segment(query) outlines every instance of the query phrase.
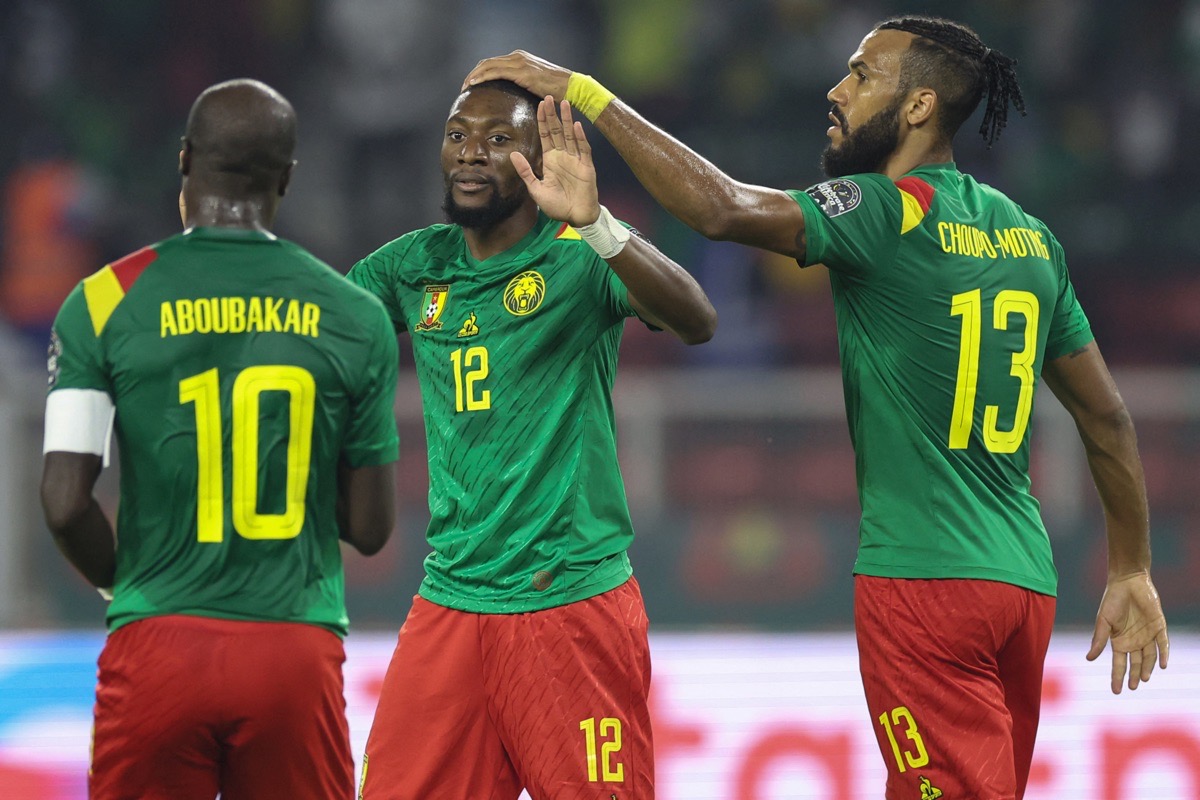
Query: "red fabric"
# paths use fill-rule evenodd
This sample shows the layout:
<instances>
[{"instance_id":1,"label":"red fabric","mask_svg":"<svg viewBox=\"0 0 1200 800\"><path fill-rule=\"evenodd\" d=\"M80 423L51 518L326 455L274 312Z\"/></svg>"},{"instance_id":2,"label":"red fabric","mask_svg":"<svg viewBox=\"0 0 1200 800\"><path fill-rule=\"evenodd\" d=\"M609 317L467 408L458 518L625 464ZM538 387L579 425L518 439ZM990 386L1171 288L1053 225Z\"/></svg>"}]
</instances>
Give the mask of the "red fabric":
<instances>
[{"instance_id":1,"label":"red fabric","mask_svg":"<svg viewBox=\"0 0 1200 800\"><path fill-rule=\"evenodd\" d=\"M980 580L911 580L861 576L855 576L855 617L862 677L872 723L888 773L886 797L890 800L959 800L1018 800L1024 796L1038 723L1043 667L1054 619L1055 599L1009 584ZM916 737L920 737L928 762L923 765ZM897 746L887 736L889 726Z\"/></svg>"},{"instance_id":2,"label":"red fabric","mask_svg":"<svg viewBox=\"0 0 1200 800\"><path fill-rule=\"evenodd\" d=\"M934 187L925 181L914 176L908 176L895 182L898 187L912 195L917 201L923 212L928 212L935 193Z\"/></svg>"},{"instance_id":3,"label":"red fabric","mask_svg":"<svg viewBox=\"0 0 1200 800\"><path fill-rule=\"evenodd\" d=\"M373 800L515 800L524 786L534 800L604 799L649 800L653 798L653 751L648 704L650 668L646 615L639 588L633 579L620 587L584 601L533 613L484 615L454 611L415 597L387 672L367 746L361 798ZM593 746L595 779L589 773L589 727Z\"/></svg>"},{"instance_id":4,"label":"red fabric","mask_svg":"<svg viewBox=\"0 0 1200 800\"><path fill-rule=\"evenodd\" d=\"M114 262L110 265L123 290L127 292L148 265L157 259L158 255L152 247L145 247Z\"/></svg>"},{"instance_id":5,"label":"red fabric","mask_svg":"<svg viewBox=\"0 0 1200 800\"><path fill-rule=\"evenodd\" d=\"M213 800L219 790L222 800L251 800L276 797L292 800L326 800L353 794L353 774L341 668L345 657L341 640L332 632L306 624L232 621L176 615L153 618L129 624L110 635L100 656L89 798L97 800L138 797L142 800Z\"/></svg>"}]
</instances>

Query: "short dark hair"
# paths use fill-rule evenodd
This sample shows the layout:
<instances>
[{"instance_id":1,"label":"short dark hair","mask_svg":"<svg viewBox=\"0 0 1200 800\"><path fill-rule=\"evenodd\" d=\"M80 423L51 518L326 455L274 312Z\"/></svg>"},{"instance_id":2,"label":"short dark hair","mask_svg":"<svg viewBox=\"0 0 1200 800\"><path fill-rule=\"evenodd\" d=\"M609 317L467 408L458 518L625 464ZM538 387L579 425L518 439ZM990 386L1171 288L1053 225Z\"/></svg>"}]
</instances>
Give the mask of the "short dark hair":
<instances>
[{"instance_id":1,"label":"short dark hair","mask_svg":"<svg viewBox=\"0 0 1200 800\"><path fill-rule=\"evenodd\" d=\"M950 140L972 114L985 94L988 98L979 132L990 148L1007 124L1008 107L1012 105L1025 116L1025 105L1015 71L1016 61L986 46L975 31L966 25L942 18L921 16L901 16L878 23L876 30L899 30L913 34L916 38L901 60L900 92L906 92L918 87L931 87L940 99L939 131Z\"/></svg>"},{"instance_id":2,"label":"short dark hair","mask_svg":"<svg viewBox=\"0 0 1200 800\"><path fill-rule=\"evenodd\" d=\"M261 82L249 79L237 79L210 86L196 100L189 115L184 140L191 148L195 165L232 194L253 194L274 191L283 172L291 163L296 141L296 115L290 103L274 89Z\"/></svg>"}]
</instances>

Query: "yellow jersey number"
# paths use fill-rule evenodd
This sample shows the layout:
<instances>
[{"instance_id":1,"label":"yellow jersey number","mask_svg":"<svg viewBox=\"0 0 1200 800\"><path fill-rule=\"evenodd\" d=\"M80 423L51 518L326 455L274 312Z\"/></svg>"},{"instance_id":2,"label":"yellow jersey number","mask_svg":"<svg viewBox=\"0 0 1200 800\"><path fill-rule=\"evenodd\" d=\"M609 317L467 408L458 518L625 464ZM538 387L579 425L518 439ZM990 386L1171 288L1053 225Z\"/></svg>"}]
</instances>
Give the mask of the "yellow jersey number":
<instances>
[{"instance_id":1,"label":"yellow jersey number","mask_svg":"<svg viewBox=\"0 0 1200 800\"><path fill-rule=\"evenodd\" d=\"M598 720L593 717L581 721L579 726L585 737L587 770L589 782L624 782L624 765L614 758L622 749L622 724L619 718L608 717ZM608 739L599 745L598 753L598 738Z\"/></svg>"},{"instance_id":2,"label":"yellow jersey number","mask_svg":"<svg viewBox=\"0 0 1200 800\"><path fill-rule=\"evenodd\" d=\"M315 381L311 373L300 367L284 365L261 365L247 368L236 376L232 392L231 448L232 452L232 518L234 530L243 538L259 540L281 540L297 537L303 525L312 448L312 433L316 395ZM219 370L214 368L179 381L179 400L181 404L194 404L197 448L197 537L200 542L219 543L224 539L224 487ZM289 430L286 457L287 464L286 503L282 514L258 514L259 409L261 394L268 391L283 392L289 396Z\"/></svg>"},{"instance_id":3,"label":"yellow jersey number","mask_svg":"<svg viewBox=\"0 0 1200 800\"><path fill-rule=\"evenodd\" d=\"M491 391L480 387L480 383L489 376L488 349L482 345L468 348L460 348L451 352L450 357L453 368L455 392L455 406L456 412L487 410L491 408Z\"/></svg>"},{"instance_id":4,"label":"yellow jersey number","mask_svg":"<svg viewBox=\"0 0 1200 800\"><path fill-rule=\"evenodd\" d=\"M899 770L902 774L909 768L918 768L928 765L930 760L916 722L909 710L904 706L899 706L878 716L878 721L884 729L893 752ZM893 727L904 725L903 733L912 747L902 750Z\"/></svg>"},{"instance_id":5,"label":"yellow jersey number","mask_svg":"<svg viewBox=\"0 0 1200 800\"><path fill-rule=\"evenodd\" d=\"M993 305L993 327L997 330L1008 330L1011 315L1020 315L1025 321L1023 349L1013 355L1010 374L1019 380L1020 388L1012 430L998 430L999 406L987 404L984 409L983 440L988 451L1000 453L1016 453L1024 439L1032 409L1035 382L1034 365L1036 360L1039 305L1036 295L1021 290L1003 290L997 296ZM962 317L958 370L952 418L948 441L949 449L965 449L968 445L975 415L983 313L981 291L977 289L953 296L950 315Z\"/></svg>"}]
</instances>

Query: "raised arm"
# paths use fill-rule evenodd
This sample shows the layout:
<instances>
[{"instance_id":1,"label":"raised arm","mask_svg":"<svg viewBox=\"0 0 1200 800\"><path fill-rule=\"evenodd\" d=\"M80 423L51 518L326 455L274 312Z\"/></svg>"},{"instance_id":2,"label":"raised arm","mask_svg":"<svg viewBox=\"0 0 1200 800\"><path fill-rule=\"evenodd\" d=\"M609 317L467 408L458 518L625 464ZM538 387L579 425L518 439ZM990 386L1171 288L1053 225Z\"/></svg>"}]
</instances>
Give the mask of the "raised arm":
<instances>
[{"instance_id":1,"label":"raised arm","mask_svg":"<svg viewBox=\"0 0 1200 800\"><path fill-rule=\"evenodd\" d=\"M596 174L589 146L580 123L572 120L570 105L564 101L561 105L561 121L551 97L547 96L538 106L538 123L541 140L543 176L539 179L524 156L517 151L511 156L513 164L535 200L547 215L572 224L620 278L628 291L631 304L641 317L652 324L671 331L686 344L699 344L711 339L717 324L716 312L701 287L689 273L646 240L619 225L599 203Z\"/></svg>"},{"instance_id":2,"label":"raised arm","mask_svg":"<svg viewBox=\"0 0 1200 800\"><path fill-rule=\"evenodd\" d=\"M1104 509L1108 545L1108 578L1096 622L1089 660L1097 659L1111 638L1113 662L1111 676L1113 693L1120 693L1127 667L1129 689L1136 689L1139 682L1149 680L1157 660L1164 669L1168 664L1169 640L1158 593L1150 577L1151 560L1148 509L1144 480L1133 423L1095 342L1077 351L1046 363L1042 372L1047 384L1073 417L1082 440L1090 470Z\"/></svg>"},{"instance_id":3,"label":"raised arm","mask_svg":"<svg viewBox=\"0 0 1200 800\"><path fill-rule=\"evenodd\" d=\"M481 61L467 77L464 86L494 79L508 79L541 96L570 101L590 119L631 168L638 180L668 212L709 239L731 240L803 260L806 250L803 214L798 204L783 191L738 182L669 134L654 125L587 76L575 73L520 50L507 55Z\"/></svg>"}]
</instances>

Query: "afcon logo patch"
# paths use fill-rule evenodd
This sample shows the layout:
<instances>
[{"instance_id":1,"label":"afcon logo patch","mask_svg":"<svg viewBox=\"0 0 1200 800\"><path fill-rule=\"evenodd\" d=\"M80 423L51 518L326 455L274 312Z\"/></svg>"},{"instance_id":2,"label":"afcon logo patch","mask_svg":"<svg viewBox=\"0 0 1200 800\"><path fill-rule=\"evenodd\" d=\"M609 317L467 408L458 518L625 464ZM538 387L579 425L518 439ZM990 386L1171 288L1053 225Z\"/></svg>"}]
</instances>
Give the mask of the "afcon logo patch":
<instances>
[{"instance_id":1,"label":"afcon logo patch","mask_svg":"<svg viewBox=\"0 0 1200 800\"><path fill-rule=\"evenodd\" d=\"M439 319L443 312L448 298L449 285L426 285L422 309L422 321L415 326L416 331L426 331L443 328L443 324Z\"/></svg>"},{"instance_id":2,"label":"afcon logo patch","mask_svg":"<svg viewBox=\"0 0 1200 800\"><path fill-rule=\"evenodd\" d=\"M818 184L806 190L806 194L813 199L827 216L832 218L851 211L860 204L862 196L860 187L852 181L839 179Z\"/></svg>"},{"instance_id":3,"label":"afcon logo patch","mask_svg":"<svg viewBox=\"0 0 1200 800\"><path fill-rule=\"evenodd\" d=\"M52 329L47 354L48 383L48 387L52 389L56 384L60 372L59 360L62 354L62 343L56 331Z\"/></svg>"},{"instance_id":4,"label":"afcon logo patch","mask_svg":"<svg viewBox=\"0 0 1200 800\"><path fill-rule=\"evenodd\" d=\"M537 271L526 271L513 278L506 287L503 299L505 308L512 314L518 316L524 316L532 313L538 309L542 303L546 292L546 285L542 276Z\"/></svg>"}]
</instances>

